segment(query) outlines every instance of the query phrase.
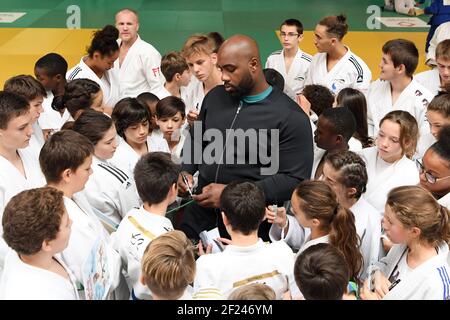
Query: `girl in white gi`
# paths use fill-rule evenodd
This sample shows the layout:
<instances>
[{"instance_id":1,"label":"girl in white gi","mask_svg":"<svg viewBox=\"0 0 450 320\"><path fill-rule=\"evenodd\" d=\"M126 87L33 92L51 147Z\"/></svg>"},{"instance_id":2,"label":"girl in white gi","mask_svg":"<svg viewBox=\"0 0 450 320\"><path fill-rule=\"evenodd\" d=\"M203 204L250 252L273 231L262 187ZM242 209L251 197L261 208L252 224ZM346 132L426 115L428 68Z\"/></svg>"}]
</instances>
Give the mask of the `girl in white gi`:
<instances>
[{"instance_id":1,"label":"girl in white gi","mask_svg":"<svg viewBox=\"0 0 450 320\"><path fill-rule=\"evenodd\" d=\"M136 98L124 98L118 102L114 109L112 116L117 132L120 137L118 147L113 157L110 162L126 173L129 177L133 177L134 168L140 157L146 154L150 151L149 146L149 128L151 119L151 115L147 107L139 103Z\"/></svg>"},{"instance_id":2,"label":"girl in white gi","mask_svg":"<svg viewBox=\"0 0 450 320\"><path fill-rule=\"evenodd\" d=\"M151 242L146 248L142 258L142 274L140 278L141 283L149 288L152 294L153 300L192 300L191 289L190 284L194 281L196 269L194 246L182 231L174 230L161 235Z\"/></svg>"},{"instance_id":3,"label":"girl in white gi","mask_svg":"<svg viewBox=\"0 0 450 320\"><path fill-rule=\"evenodd\" d=\"M45 141L43 132L37 121L44 110L42 106L43 101L46 96L45 90L41 83L29 75L20 75L8 79L5 83L4 90L10 92L16 93L24 98L28 101L32 118L33 133L30 140L29 149L34 153L36 158L38 158L41 149Z\"/></svg>"},{"instance_id":4,"label":"girl in white gi","mask_svg":"<svg viewBox=\"0 0 450 320\"><path fill-rule=\"evenodd\" d=\"M298 19L287 19L280 25L280 34L283 50L279 50L272 53L267 59L265 66L265 68L271 68L277 70L282 75L285 80L285 87L289 87L294 93L294 96L301 93L305 84L306 75L308 71L311 62L312 56L299 49L299 45L303 38L303 25Z\"/></svg>"},{"instance_id":5,"label":"girl in white gi","mask_svg":"<svg viewBox=\"0 0 450 320\"><path fill-rule=\"evenodd\" d=\"M365 95L360 91L356 89L350 88L343 88L339 93L336 99L336 103L338 107L345 107L349 109L353 114L355 118L356 122L356 130L352 137L348 142L349 150L354 151L359 151L365 148L373 146L373 139L369 137L368 133L367 114L367 103Z\"/></svg>"},{"instance_id":6,"label":"girl in white gi","mask_svg":"<svg viewBox=\"0 0 450 320\"><path fill-rule=\"evenodd\" d=\"M72 222L65 209L62 192L50 187L26 190L13 197L6 207L3 217L4 238L9 247L13 249L8 252L5 263L5 267L0 282L0 300L14 299L21 300L75 300L79 299L74 277L59 255L68 245L71 232L71 226Z\"/></svg>"},{"instance_id":7,"label":"girl in white gi","mask_svg":"<svg viewBox=\"0 0 450 320\"><path fill-rule=\"evenodd\" d=\"M357 89L366 94L372 77L370 70L364 61L356 55L346 46L342 42L343 37L345 36L348 30L348 26L345 15L339 15L337 16L329 16L322 19L317 25L314 32L314 43L319 53L313 56L312 61L307 76L305 84L320 84L326 86L335 94L345 87L349 87Z\"/></svg>"},{"instance_id":8,"label":"girl in white gi","mask_svg":"<svg viewBox=\"0 0 450 320\"><path fill-rule=\"evenodd\" d=\"M93 109L100 112L104 112L103 95L101 88L96 82L88 79L76 79L66 84L64 94L60 96L55 97L51 106L60 113L64 114L69 113L66 122L72 120L76 120L84 110Z\"/></svg>"},{"instance_id":9,"label":"girl in white gi","mask_svg":"<svg viewBox=\"0 0 450 320\"><path fill-rule=\"evenodd\" d=\"M62 259L75 275L78 286L83 285L86 289L86 284L88 280L86 271L96 267L89 264L91 260L90 256L97 253L97 248L103 249L107 260L103 272L109 275L105 287L110 293L120 285L121 265L120 256L115 252L110 243L109 234L92 210L84 194L83 190L92 172L91 166L94 148L91 142L84 136L72 130L62 130L53 134L43 147L39 158L41 167L49 186L56 188L64 193L64 203L68 214L73 223L68 247L62 253Z\"/></svg>"},{"instance_id":10,"label":"girl in white gi","mask_svg":"<svg viewBox=\"0 0 450 320\"><path fill-rule=\"evenodd\" d=\"M395 244L390 250L388 255L373 265L371 276L365 283L360 295L363 299L408 300L448 300L450 296L449 288L450 284L450 268L447 261L449 251L447 243L449 239L449 211L438 203L428 191L417 186L404 186L393 189L389 194L386 205L385 215L383 219L383 227L389 237ZM369 290L369 280L372 285L373 291Z\"/></svg>"},{"instance_id":11,"label":"girl in white gi","mask_svg":"<svg viewBox=\"0 0 450 320\"><path fill-rule=\"evenodd\" d=\"M422 159L422 161L416 160L420 174L420 185L426 189L433 193L433 194L440 204L450 209L450 126L442 128L440 139L429 148Z\"/></svg>"},{"instance_id":12,"label":"girl in white gi","mask_svg":"<svg viewBox=\"0 0 450 320\"><path fill-rule=\"evenodd\" d=\"M450 39L447 39L439 43L436 48L436 59L437 67L435 67L431 70L425 71L415 75L414 78L416 80L425 87L435 96L450 82Z\"/></svg>"},{"instance_id":13,"label":"girl in white gi","mask_svg":"<svg viewBox=\"0 0 450 320\"><path fill-rule=\"evenodd\" d=\"M161 74L160 66L161 62L161 56L157 49L149 43L141 39L138 33L139 29L139 18L136 11L129 9L123 9L118 12L115 17L115 22L116 26L119 31L119 39L117 40L120 48L120 53L119 57L114 63L114 68L118 71L120 91L119 97L136 97L141 93L146 92L150 92L154 93L160 90L164 82L164 78Z\"/></svg>"},{"instance_id":14,"label":"girl in white gi","mask_svg":"<svg viewBox=\"0 0 450 320\"><path fill-rule=\"evenodd\" d=\"M355 224L357 233L360 239L360 250L364 259L364 265L361 271L363 273L371 263L378 260L380 246L381 230L381 221L380 216L376 209L365 200L363 195L366 189L368 178L365 164L361 157L350 151L341 151L326 156L323 172L324 180L328 182L337 195L340 204L351 211L355 217ZM361 274L361 278L365 278L365 274Z\"/></svg>"},{"instance_id":15,"label":"girl in white gi","mask_svg":"<svg viewBox=\"0 0 450 320\"><path fill-rule=\"evenodd\" d=\"M148 147L151 152L158 151L167 152L179 159L181 159L181 152L184 145L185 135L182 125L185 121L185 104L181 99L174 96L169 96L159 101L156 107L156 119L159 129L153 131L150 137Z\"/></svg>"},{"instance_id":16,"label":"girl in white gi","mask_svg":"<svg viewBox=\"0 0 450 320\"><path fill-rule=\"evenodd\" d=\"M85 193L88 201L94 211L97 210L100 215L109 218L116 225L118 225L127 212L134 207L138 207L140 203L133 179L121 170L108 162L115 152L117 147L116 130L112 120L109 116L94 110L86 110L75 122L73 126L73 130L84 135L91 141L94 146L94 154L92 160L92 167L93 173L86 184Z\"/></svg>"},{"instance_id":17,"label":"girl in white gi","mask_svg":"<svg viewBox=\"0 0 450 320\"><path fill-rule=\"evenodd\" d=\"M34 72L37 80L44 86L47 95L43 103L44 112L41 115L38 121L44 133L44 137L47 138L50 133L60 130L63 124L69 119L70 115L65 108L61 113L51 107L54 97L63 95L64 93L66 82L65 76L67 72L68 65L66 60L60 55L56 53L49 53L40 58L35 64Z\"/></svg>"},{"instance_id":18,"label":"girl in white gi","mask_svg":"<svg viewBox=\"0 0 450 320\"><path fill-rule=\"evenodd\" d=\"M382 58L379 66L381 70L379 78L370 85L369 92L367 97L368 109L368 127L370 136L374 137L378 134L380 120L389 112L395 110L403 110L408 112L415 117L422 137L429 132L429 129L425 114L427 106L433 97L432 93L413 78L413 74L417 67L419 54L415 45L412 41L404 39L395 39L387 42L383 45L382 52Z\"/></svg>"},{"instance_id":19,"label":"girl in white gi","mask_svg":"<svg viewBox=\"0 0 450 320\"><path fill-rule=\"evenodd\" d=\"M33 120L28 102L20 96L9 92L0 92L0 217L3 213L3 209L11 198L18 193L24 190L44 186L45 180L39 168L39 163L37 158L33 152L27 148L33 132L32 125ZM7 248L2 236L3 232L0 226L0 272L3 265L3 261Z\"/></svg>"},{"instance_id":20,"label":"girl in white gi","mask_svg":"<svg viewBox=\"0 0 450 320\"><path fill-rule=\"evenodd\" d=\"M380 121L380 127L375 147L363 149L360 154L366 163L368 178L367 190L364 196L369 203L379 212L382 217L388 192L395 187L406 185L417 185L419 182L419 175L414 162L408 158L414 154L416 146L418 131L417 123L413 116L405 111L396 110L389 113Z\"/></svg>"},{"instance_id":21,"label":"girl in white gi","mask_svg":"<svg viewBox=\"0 0 450 320\"><path fill-rule=\"evenodd\" d=\"M187 97L185 101L187 114L187 119L190 124L197 119L202 105L203 99L208 92L215 87L222 84L221 75L221 71L216 67L217 59L216 44L214 39L202 34L197 34L189 37L184 44L181 53L184 57L188 65L193 76L190 83L186 89L187 93Z\"/></svg>"},{"instance_id":22,"label":"girl in white gi","mask_svg":"<svg viewBox=\"0 0 450 320\"><path fill-rule=\"evenodd\" d=\"M394 10L399 13L411 16L414 16L424 14L424 10L419 7L416 7L416 1L412 0L385 0L384 10L387 11L394 11Z\"/></svg>"},{"instance_id":23,"label":"girl in white gi","mask_svg":"<svg viewBox=\"0 0 450 320\"><path fill-rule=\"evenodd\" d=\"M137 190L144 204L141 207L130 210L121 222L116 232L112 234L113 244L115 249L121 256L124 266L124 273L131 292L132 299L151 299L151 293L147 287L141 283L141 260L147 245L157 237L169 231L173 230L173 226L170 220L165 216L168 206L176 199L177 191L177 181L181 168L178 164L173 163L169 154L161 152L155 152L144 155L136 164L135 173L135 178Z\"/></svg>"},{"instance_id":24,"label":"girl in white gi","mask_svg":"<svg viewBox=\"0 0 450 320\"><path fill-rule=\"evenodd\" d=\"M266 244L258 236L258 229L265 216L265 198L263 190L252 182L240 182L236 181L228 184L223 191L220 198L220 205L224 224L231 237L231 241L222 252L202 255L197 261L197 270L194 282L194 297L206 295L211 288L218 288L226 298L234 289L252 283L259 282L270 286L275 291L277 299L281 299L287 291L296 288L293 276L294 256L292 250L282 241Z\"/></svg>"},{"instance_id":25,"label":"girl in white gi","mask_svg":"<svg viewBox=\"0 0 450 320\"><path fill-rule=\"evenodd\" d=\"M114 62L119 56L119 47L117 41L120 32L112 25L107 25L101 30L95 32L90 46L87 51L88 55L81 58L80 63L68 71L66 77L69 82L75 79L83 78L87 78L94 81L100 86L103 93L105 105L106 105L105 112L111 115L112 109L120 97L119 93L118 72L114 67Z\"/></svg>"}]
</instances>

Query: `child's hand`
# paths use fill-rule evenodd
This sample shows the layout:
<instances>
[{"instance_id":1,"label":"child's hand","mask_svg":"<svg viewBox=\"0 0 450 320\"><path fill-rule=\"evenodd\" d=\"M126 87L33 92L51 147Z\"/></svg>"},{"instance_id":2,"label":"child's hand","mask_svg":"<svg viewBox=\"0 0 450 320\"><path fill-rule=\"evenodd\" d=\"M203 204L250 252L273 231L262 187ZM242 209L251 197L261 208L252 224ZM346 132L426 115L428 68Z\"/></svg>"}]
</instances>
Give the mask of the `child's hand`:
<instances>
[{"instance_id":1,"label":"child's hand","mask_svg":"<svg viewBox=\"0 0 450 320\"><path fill-rule=\"evenodd\" d=\"M201 240L199 240L198 247L198 255L201 256L207 254L211 254L212 250L212 245L210 244L207 245L206 250L206 252L203 248L203 245Z\"/></svg>"},{"instance_id":2,"label":"child's hand","mask_svg":"<svg viewBox=\"0 0 450 320\"><path fill-rule=\"evenodd\" d=\"M279 228L283 229L285 225L286 226L287 219L286 210L284 207L281 207L277 208L277 212L271 211L273 210L272 206L270 206L266 208L265 213L265 219L267 219L269 223L276 224Z\"/></svg>"}]
</instances>

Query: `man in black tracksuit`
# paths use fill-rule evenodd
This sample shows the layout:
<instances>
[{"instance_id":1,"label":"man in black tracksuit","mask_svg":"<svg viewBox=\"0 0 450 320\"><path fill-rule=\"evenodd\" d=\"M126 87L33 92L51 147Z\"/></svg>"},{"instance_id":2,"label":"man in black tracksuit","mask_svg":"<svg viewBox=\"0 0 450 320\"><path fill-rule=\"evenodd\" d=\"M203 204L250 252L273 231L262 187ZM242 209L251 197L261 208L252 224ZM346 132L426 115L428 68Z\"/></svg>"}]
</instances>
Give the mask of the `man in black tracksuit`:
<instances>
[{"instance_id":1,"label":"man in black tracksuit","mask_svg":"<svg viewBox=\"0 0 450 320\"><path fill-rule=\"evenodd\" d=\"M267 84L262 71L258 49L255 41L247 36L237 35L227 40L220 48L218 54L218 66L221 70L224 84L211 90L204 99L198 121L191 129L190 134L185 143L183 153L183 170L191 185L193 173L199 171L198 186L194 198L197 202L186 207L180 228L192 239L198 239L199 232L219 226L222 235L224 230L221 219L219 205L220 195L225 185L234 180L252 180L262 187L265 193L267 205L277 204L282 205L284 201L290 200L292 192L299 183L310 176L313 158L312 133L309 118L294 101L278 89ZM179 186L182 193L187 188L180 178ZM267 240L267 229L260 236Z\"/></svg>"}]
</instances>

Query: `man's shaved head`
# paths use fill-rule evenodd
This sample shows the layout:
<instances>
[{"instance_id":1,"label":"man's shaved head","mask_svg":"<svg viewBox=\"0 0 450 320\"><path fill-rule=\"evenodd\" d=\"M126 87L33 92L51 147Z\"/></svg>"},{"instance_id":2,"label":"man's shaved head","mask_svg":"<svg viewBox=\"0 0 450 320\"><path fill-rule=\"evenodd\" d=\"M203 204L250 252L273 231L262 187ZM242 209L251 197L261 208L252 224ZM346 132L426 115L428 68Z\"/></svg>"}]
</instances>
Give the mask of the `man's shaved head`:
<instances>
[{"instance_id":1,"label":"man's shaved head","mask_svg":"<svg viewBox=\"0 0 450 320\"><path fill-rule=\"evenodd\" d=\"M259 88L267 84L263 75L262 69L258 46L255 40L245 35L234 35L224 42L219 49L218 54L218 66L222 71L222 79L224 83L225 90L234 96L239 97L248 95L252 95L255 88Z\"/></svg>"}]
</instances>

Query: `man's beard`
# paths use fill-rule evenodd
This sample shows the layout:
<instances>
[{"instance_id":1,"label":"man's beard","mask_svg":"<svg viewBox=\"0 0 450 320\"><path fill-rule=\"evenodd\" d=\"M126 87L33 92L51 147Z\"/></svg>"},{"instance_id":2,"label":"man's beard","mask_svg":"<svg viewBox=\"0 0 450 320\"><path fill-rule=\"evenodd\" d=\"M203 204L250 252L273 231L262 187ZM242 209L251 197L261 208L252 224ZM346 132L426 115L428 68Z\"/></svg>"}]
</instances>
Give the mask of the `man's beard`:
<instances>
[{"instance_id":1,"label":"man's beard","mask_svg":"<svg viewBox=\"0 0 450 320\"><path fill-rule=\"evenodd\" d=\"M251 77L250 73L247 73L243 78L240 83L236 86L233 86L234 90L230 92L230 93L233 98L240 99L245 96L246 96L250 93L254 86L254 82L252 77Z\"/></svg>"}]
</instances>

